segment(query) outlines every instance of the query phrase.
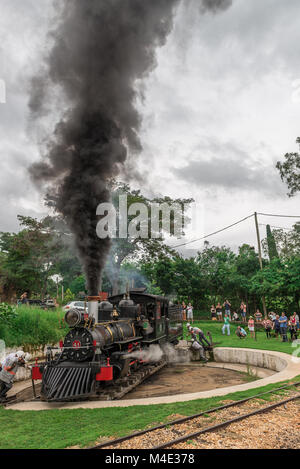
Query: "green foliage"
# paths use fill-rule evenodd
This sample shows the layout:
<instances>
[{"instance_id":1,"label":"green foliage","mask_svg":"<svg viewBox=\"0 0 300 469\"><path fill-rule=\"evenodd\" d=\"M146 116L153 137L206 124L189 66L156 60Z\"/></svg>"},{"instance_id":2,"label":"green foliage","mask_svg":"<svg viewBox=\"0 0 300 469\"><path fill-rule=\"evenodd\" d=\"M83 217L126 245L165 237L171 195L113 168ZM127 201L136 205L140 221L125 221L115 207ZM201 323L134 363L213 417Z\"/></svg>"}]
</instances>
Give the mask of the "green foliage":
<instances>
[{"instance_id":1,"label":"green foliage","mask_svg":"<svg viewBox=\"0 0 300 469\"><path fill-rule=\"evenodd\" d=\"M73 301L75 297L71 290L69 289L67 289L64 295L64 299L66 303L72 302Z\"/></svg>"},{"instance_id":2,"label":"green foliage","mask_svg":"<svg viewBox=\"0 0 300 469\"><path fill-rule=\"evenodd\" d=\"M272 232L270 225L267 225L267 236L268 252L269 258L271 262L274 258L278 258L279 256L277 250L275 239Z\"/></svg>"},{"instance_id":3,"label":"green foliage","mask_svg":"<svg viewBox=\"0 0 300 469\"><path fill-rule=\"evenodd\" d=\"M161 228L157 238L153 238L153 227L151 227L151 203L162 204L166 203L170 205L174 203L182 206L190 204L193 200L191 199L178 199L174 200L169 197L150 199L144 196L140 190L132 190L129 185L113 181L112 186L112 200L116 210L118 220L120 219L119 214L119 196L127 195L127 211L132 204L141 203L147 208L148 212L147 226L145 228L147 234L148 231L148 238L144 237L133 239L116 237L112 242L112 246L106 269L106 274L110 281L114 293L118 293L120 285L119 284L120 271L121 265L125 262L130 262L138 257L145 262L152 260L158 260L160 256L167 256L176 255L176 253L164 243L164 238L165 234ZM135 219L137 215L128 215L128 221L129 225ZM171 217L170 229L172 237L174 223ZM119 230L119 226L117 226L117 234ZM160 229L161 227L161 218L160 216Z\"/></svg>"},{"instance_id":4,"label":"green foliage","mask_svg":"<svg viewBox=\"0 0 300 469\"><path fill-rule=\"evenodd\" d=\"M276 248L277 255L271 257L278 257L286 259L292 258L296 256L300 257L300 222L297 222L291 230L277 229L272 230L272 235ZM267 238L262 241L263 250L267 256L269 253L268 238Z\"/></svg>"},{"instance_id":5,"label":"green foliage","mask_svg":"<svg viewBox=\"0 0 300 469\"><path fill-rule=\"evenodd\" d=\"M38 308L23 306L19 306L17 310L17 314L12 317L8 323L0 322L0 339L4 340L7 346L11 347L16 346L21 346L29 351L32 349L36 349L47 344L55 344L65 336L67 330L63 322L64 313L60 310L45 311Z\"/></svg>"},{"instance_id":6,"label":"green foliage","mask_svg":"<svg viewBox=\"0 0 300 469\"><path fill-rule=\"evenodd\" d=\"M10 322L17 317L17 311L15 307L6 303L0 303L0 324L8 323Z\"/></svg>"}]
</instances>

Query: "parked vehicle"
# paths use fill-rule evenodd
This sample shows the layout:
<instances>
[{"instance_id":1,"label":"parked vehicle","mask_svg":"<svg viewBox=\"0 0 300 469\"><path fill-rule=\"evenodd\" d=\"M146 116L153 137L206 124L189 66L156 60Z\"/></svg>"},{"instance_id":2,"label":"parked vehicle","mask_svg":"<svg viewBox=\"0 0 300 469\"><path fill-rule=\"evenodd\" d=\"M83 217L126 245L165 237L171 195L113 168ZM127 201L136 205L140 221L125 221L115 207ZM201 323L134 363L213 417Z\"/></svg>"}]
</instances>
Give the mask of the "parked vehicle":
<instances>
[{"instance_id":1,"label":"parked vehicle","mask_svg":"<svg viewBox=\"0 0 300 469\"><path fill-rule=\"evenodd\" d=\"M67 304L67 305L63 307L63 310L66 312L71 309L76 309L80 311L87 311L87 304L85 307L85 302L83 301L74 301Z\"/></svg>"}]
</instances>

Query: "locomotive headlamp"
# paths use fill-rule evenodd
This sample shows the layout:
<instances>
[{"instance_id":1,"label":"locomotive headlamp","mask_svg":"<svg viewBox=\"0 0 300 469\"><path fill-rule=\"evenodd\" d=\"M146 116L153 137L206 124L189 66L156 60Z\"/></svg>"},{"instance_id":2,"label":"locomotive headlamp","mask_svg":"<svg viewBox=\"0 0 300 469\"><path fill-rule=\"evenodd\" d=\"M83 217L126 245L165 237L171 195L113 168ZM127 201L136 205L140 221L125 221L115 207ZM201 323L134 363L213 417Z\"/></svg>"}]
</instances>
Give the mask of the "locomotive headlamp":
<instances>
[{"instance_id":1,"label":"locomotive headlamp","mask_svg":"<svg viewBox=\"0 0 300 469\"><path fill-rule=\"evenodd\" d=\"M70 327L75 327L81 323L82 319L82 313L79 311L75 309L72 309L67 312L65 316L65 320L66 324Z\"/></svg>"}]
</instances>

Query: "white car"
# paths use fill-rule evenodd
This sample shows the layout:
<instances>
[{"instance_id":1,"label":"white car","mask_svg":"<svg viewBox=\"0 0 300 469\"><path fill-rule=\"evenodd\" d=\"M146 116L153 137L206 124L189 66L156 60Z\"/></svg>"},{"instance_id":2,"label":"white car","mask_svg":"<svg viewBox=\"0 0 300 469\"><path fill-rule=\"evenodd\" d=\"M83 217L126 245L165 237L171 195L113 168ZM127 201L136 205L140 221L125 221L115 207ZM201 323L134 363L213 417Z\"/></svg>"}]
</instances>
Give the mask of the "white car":
<instances>
[{"instance_id":1,"label":"white car","mask_svg":"<svg viewBox=\"0 0 300 469\"><path fill-rule=\"evenodd\" d=\"M67 304L67 305L63 307L63 310L66 312L72 308L77 309L80 311L87 311L87 304L85 307L85 302L83 301L74 301Z\"/></svg>"}]
</instances>

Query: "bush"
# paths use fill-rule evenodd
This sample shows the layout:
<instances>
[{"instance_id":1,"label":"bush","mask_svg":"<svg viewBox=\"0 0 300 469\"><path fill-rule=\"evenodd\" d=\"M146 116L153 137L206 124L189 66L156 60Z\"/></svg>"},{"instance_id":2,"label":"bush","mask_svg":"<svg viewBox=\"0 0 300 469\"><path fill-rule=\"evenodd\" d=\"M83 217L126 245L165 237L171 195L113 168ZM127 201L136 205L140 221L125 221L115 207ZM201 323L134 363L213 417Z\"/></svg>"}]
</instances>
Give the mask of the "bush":
<instances>
[{"instance_id":1,"label":"bush","mask_svg":"<svg viewBox=\"0 0 300 469\"><path fill-rule=\"evenodd\" d=\"M15 306L10 305L6 303L0 303L0 324L9 322L17 317L17 311Z\"/></svg>"},{"instance_id":2,"label":"bush","mask_svg":"<svg viewBox=\"0 0 300 469\"><path fill-rule=\"evenodd\" d=\"M54 345L65 336L67 329L63 321L64 314L61 310L45 311L38 308L25 306L20 306L17 311L17 314L8 321L10 322L0 322L0 339L4 340L7 346L11 347L16 346L21 346L26 350L30 351L39 349L41 346L50 345Z\"/></svg>"}]
</instances>

